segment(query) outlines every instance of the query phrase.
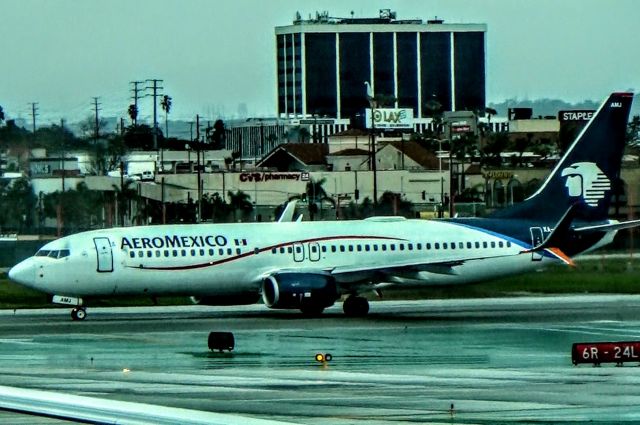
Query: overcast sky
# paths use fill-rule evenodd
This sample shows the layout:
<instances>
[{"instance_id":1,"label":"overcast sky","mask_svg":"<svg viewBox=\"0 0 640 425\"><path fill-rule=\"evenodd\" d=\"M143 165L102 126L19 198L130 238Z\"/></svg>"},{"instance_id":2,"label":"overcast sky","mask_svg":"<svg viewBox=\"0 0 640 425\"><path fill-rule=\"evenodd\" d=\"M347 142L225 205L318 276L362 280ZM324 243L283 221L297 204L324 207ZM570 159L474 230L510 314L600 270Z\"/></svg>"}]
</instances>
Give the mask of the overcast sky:
<instances>
[{"instance_id":1,"label":"overcast sky","mask_svg":"<svg viewBox=\"0 0 640 425\"><path fill-rule=\"evenodd\" d=\"M633 0L313 0L80 0L0 0L0 102L9 118L30 117L30 102L37 102L43 124L61 118L77 120L92 114L92 96L99 96L104 115L125 117L130 95L130 81L157 78L164 79L164 92L173 98L172 118L191 119L197 112L208 119L231 118L244 111L253 116L274 116L276 109L275 54L274 26L290 25L297 10L305 18L316 11L329 11L330 16L348 17L352 10L356 17L376 17L380 8L396 10L399 19L440 17L449 23L484 23L488 24L487 45L487 98L490 103L512 98L558 98L573 102L587 99L600 100L611 91L640 88L640 1ZM141 114L148 116L151 112L148 100L142 107Z\"/></svg>"}]
</instances>

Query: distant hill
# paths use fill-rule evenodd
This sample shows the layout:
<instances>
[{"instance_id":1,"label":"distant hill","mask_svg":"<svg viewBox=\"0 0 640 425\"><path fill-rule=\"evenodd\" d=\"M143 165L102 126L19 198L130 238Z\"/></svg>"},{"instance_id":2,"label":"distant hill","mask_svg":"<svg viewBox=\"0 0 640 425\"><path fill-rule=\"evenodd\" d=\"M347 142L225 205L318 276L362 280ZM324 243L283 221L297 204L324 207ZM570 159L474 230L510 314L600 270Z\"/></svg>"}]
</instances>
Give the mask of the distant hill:
<instances>
[{"instance_id":1,"label":"distant hill","mask_svg":"<svg viewBox=\"0 0 640 425\"><path fill-rule=\"evenodd\" d=\"M559 99L539 99L535 100L517 99L508 99L502 102L489 104L489 106L497 111L499 117L506 117L508 112L508 108L519 107L533 108L533 117L544 116L557 116L559 110L579 110L583 109L590 110L595 110L600 106L601 100L594 101L592 100L587 100L573 104ZM640 94L636 94L632 105L631 116L640 115Z\"/></svg>"}]
</instances>

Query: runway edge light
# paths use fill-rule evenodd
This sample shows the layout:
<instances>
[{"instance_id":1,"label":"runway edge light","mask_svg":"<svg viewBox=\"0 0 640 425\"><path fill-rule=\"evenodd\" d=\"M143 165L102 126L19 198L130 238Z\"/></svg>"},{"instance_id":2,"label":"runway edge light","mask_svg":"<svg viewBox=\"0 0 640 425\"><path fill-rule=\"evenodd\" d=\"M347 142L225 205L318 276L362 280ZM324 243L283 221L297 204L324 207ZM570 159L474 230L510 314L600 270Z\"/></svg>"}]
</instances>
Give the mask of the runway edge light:
<instances>
[{"instance_id":1,"label":"runway edge light","mask_svg":"<svg viewBox=\"0 0 640 425\"><path fill-rule=\"evenodd\" d=\"M332 359L332 355L329 353L323 354L325 353L317 353L315 356L315 360L318 362L325 363L330 362Z\"/></svg>"},{"instance_id":2,"label":"runway edge light","mask_svg":"<svg viewBox=\"0 0 640 425\"><path fill-rule=\"evenodd\" d=\"M598 342L576 343L572 344L572 361L574 365L583 364L592 364L597 367L602 363L614 363L618 366L622 366L626 362L640 362L640 341L625 341L621 342Z\"/></svg>"}]
</instances>

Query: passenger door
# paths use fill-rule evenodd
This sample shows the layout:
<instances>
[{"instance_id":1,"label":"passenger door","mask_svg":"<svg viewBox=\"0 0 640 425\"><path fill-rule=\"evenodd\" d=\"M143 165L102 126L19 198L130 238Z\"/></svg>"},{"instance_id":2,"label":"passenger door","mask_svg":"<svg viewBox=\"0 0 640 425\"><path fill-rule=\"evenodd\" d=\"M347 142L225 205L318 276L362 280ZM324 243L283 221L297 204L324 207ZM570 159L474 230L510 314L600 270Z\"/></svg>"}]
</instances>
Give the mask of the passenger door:
<instances>
[{"instance_id":1,"label":"passenger door","mask_svg":"<svg viewBox=\"0 0 640 425\"><path fill-rule=\"evenodd\" d=\"M294 243L293 246L293 255L294 261L299 262L300 262L304 261L305 257L305 252L304 245L301 243Z\"/></svg>"},{"instance_id":2,"label":"passenger door","mask_svg":"<svg viewBox=\"0 0 640 425\"><path fill-rule=\"evenodd\" d=\"M541 227L531 227L530 230L532 241L532 247L537 246L542 243L544 239L543 232ZM532 261L541 261L543 257L542 253L538 252L532 252Z\"/></svg>"},{"instance_id":3,"label":"passenger door","mask_svg":"<svg viewBox=\"0 0 640 425\"><path fill-rule=\"evenodd\" d=\"M97 272L113 272L113 256L110 242L109 238L103 237L94 238L94 244L96 249L97 255Z\"/></svg>"}]
</instances>

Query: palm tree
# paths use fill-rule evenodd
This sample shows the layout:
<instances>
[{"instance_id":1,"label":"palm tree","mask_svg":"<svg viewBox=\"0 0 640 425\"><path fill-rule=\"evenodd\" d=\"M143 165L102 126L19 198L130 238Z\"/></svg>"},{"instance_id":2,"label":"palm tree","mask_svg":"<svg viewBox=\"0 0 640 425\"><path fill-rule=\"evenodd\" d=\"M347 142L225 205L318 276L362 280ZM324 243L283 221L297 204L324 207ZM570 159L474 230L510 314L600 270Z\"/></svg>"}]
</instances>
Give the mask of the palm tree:
<instances>
[{"instance_id":1,"label":"palm tree","mask_svg":"<svg viewBox=\"0 0 640 425\"><path fill-rule=\"evenodd\" d=\"M131 104L128 109L128 114L131 119L133 125L136 126L137 124L138 109L136 105L135 104Z\"/></svg>"},{"instance_id":2,"label":"palm tree","mask_svg":"<svg viewBox=\"0 0 640 425\"><path fill-rule=\"evenodd\" d=\"M125 212L129 210L129 217L130 215L130 201L138 199L138 192L131 186L135 183L134 180L127 179L124 180L122 185L112 185L114 192L116 203L120 219L120 225L124 227L125 223Z\"/></svg>"},{"instance_id":3,"label":"palm tree","mask_svg":"<svg viewBox=\"0 0 640 425\"><path fill-rule=\"evenodd\" d=\"M165 138L168 138L168 114L170 111L172 104L172 99L169 95L164 95L160 103L162 109L165 113Z\"/></svg>"},{"instance_id":4,"label":"palm tree","mask_svg":"<svg viewBox=\"0 0 640 425\"><path fill-rule=\"evenodd\" d=\"M308 208L311 222L313 221L316 213L318 213L323 202L328 202L335 208L335 200L327 194L323 186L326 182L326 177L319 180L310 179L307 183L304 194L291 197L290 199L298 199L306 197L308 204Z\"/></svg>"},{"instance_id":5,"label":"palm tree","mask_svg":"<svg viewBox=\"0 0 640 425\"><path fill-rule=\"evenodd\" d=\"M489 126L490 128L491 121L491 117L497 115L497 111L495 109L488 107L485 108L485 114L486 112Z\"/></svg>"},{"instance_id":6,"label":"palm tree","mask_svg":"<svg viewBox=\"0 0 640 425\"><path fill-rule=\"evenodd\" d=\"M253 205L250 200L250 196L239 189L237 192L228 191L227 194L229 198L229 207L232 211L233 217L233 221L237 223L237 211L239 210L245 215L253 210Z\"/></svg>"},{"instance_id":7,"label":"palm tree","mask_svg":"<svg viewBox=\"0 0 640 425\"><path fill-rule=\"evenodd\" d=\"M308 129L304 127L301 127L298 132L298 142L301 143L306 143L310 140L311 135Z\"/></svg>"}]
</instances>

